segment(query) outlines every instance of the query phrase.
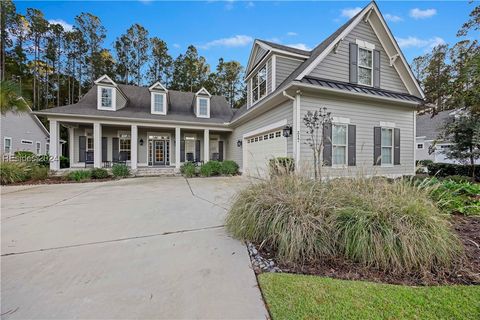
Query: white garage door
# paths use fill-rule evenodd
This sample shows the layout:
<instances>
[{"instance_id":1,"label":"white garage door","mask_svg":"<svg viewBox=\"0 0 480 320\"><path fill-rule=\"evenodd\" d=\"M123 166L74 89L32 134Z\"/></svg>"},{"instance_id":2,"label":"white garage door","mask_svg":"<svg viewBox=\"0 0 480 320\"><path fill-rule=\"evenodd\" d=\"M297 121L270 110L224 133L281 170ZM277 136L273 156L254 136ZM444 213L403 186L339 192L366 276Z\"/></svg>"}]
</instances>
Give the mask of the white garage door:
<instances>
[{"instance_id":1,"label":"white garage door","mask_svg":"<svg viewBox=\"0 0 480 320\"><path fill-rule=\"evenodd\" d=\"M269 131L245 139L244 144L246 147L244 158L245 170L248 175L264 177L268 175L268 163L270 159L277 157L286 157L287 153L287 142L285 137L283 137L282 130Z\"/></svg>"}]
</instances>

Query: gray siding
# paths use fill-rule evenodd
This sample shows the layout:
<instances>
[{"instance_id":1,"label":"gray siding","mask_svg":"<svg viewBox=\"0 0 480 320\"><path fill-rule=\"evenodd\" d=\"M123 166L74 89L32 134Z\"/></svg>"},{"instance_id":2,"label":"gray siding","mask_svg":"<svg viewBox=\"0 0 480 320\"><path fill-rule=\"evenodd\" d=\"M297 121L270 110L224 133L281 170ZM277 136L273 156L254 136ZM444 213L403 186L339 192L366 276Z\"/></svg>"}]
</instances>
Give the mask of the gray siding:
<instances>
[{"instance_id":1,"label":"gray siding","mask_svg":"<svg viewBox=\"0 0 480 320\"><path fill-rule=\"evenodd\" d=\"M118 110L124 108L126 106L126 102L127 102L124 96L120 93L118 89L115 90L117 90L116 97L116 109Z\"/></svg>"},{"instance_id":2,"label":"gray siding","mask_svg":"<svg viewBox=\"0 0 480 320\"><path fill-rule=\"evenodd\" d=\"M414 128L415 112L410 108L401 106L389 105L378 103L357 101L348 99L343 99L325 96L321 97L305 96L301 96L301 120L308 110L314 111L320 106L327 107L329 112L331 112L333 117L341 117L350 119L350 123L356 126L356 166L351 166L344 168L339 168L325 167L324 172L326 176L335 176L363 174L368 175L376 174L381 175L410 175L414 173L414 145L415 139ZM383 166L373 166L373 131L375 126L380 126L380 122L394 122L396 128L400 128L401 133L400 153L401 157L399 165L389 167ZM300 166L304 168L304 171L312 169L313 157L313 153L306 143L308 136L302 121L301 126L301 140L300 144L301 152Z\"/></svg>"},{"instance_id":3,"label":"gray siding","mask_svg":"<svg viewBox=\"0 0 480 320\"><path fill-rule=\"evenodd\" d=\"M390 65L389 60L385 51L370 25L362 21L351 31L341 43L336 54L333 50L327 56L310 74L312 76L339 81L349 82L349 42L355 43L356 39L363 40L375 45L375 49L381 52L380 88L399 92L408 93L408 91L394 67Z\"/></svg>"},{"instance_id":4,"label":"gray siding","mask_svg":"<svg viewBox=\"0 0 480 320\"><path fill-rule=\"evenodd\" d=\"M48 143L48 136L46 133L34 119L32 115L26 113L16 114L10 112L1 116L1 129L0 150L0 154L3 154L4 148L4 138L7 137L12 138L12 154L16 151L27 151L36 152L36 141L40 142L41 146L40 154L45 154L46 148L46 143ZM21 139L32 141L32 144L22 144Z\"/></svg>"},{"instance_id":5,"label":"gray siding","mask_svg":"<svg viewBox=\"0 0 480 320\"><path fill-rule=\"evenodd\" d=\"M288 101L262 114L235 128L233 132L230 134L228 146L226 146L227 154L227 159L232 160L238 163L241 169L243 169L243 158L242 160L244 146L240 147L237 146L237 140L243 140L243 135L249 132L269 125L276 122L286 119L287 123L291 124L293 120L293 102ZM289 137L287 141L287 153L289 156L293 156L293 151L292 137Z\"/></svg>"},{"instance_id":6,"label":"gray siding","mask_svg":"<svg viewBox=\"0 0 480 320\"><path fill-rule=\"evenodd\" d=\"M304 61L287 58L280 56L276 56L276 86L278 87L294 70L298 68L298 66Z\"/></svg>"},{"instance_id":7,"label":"gray siding","mask_svg":"<svg viewBox=\"0 0 480 320\"><path fill-rule=\"evenodd\" d=\"M258 62L263 58L267 51L259 46L258 47L256 54L253 58L252 65L252 67L255 67Z\"/></svg>"}]
</instances>

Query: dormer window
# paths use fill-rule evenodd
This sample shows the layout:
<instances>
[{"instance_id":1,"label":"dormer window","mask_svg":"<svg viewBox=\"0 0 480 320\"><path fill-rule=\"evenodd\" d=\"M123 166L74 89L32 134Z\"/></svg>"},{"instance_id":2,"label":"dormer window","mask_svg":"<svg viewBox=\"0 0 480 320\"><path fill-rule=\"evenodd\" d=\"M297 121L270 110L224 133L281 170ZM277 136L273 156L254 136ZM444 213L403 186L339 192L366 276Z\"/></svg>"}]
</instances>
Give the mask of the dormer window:
<instances>
[{"instance_id":1,"label":"dormer window","mask_svg":"<svg viewBox=\"0 0 480 320\"><path fill-rule=\"evenodd\" d=\"M211 96L209 92L204 88L203 88L196 93L196 99L195 112L197 117L204 118L210 118L210 102Z\"/></svg>"},{"instance_id":2,"label":"dormer window","mask_svg":"<svg viewBox=\"0 0 480 320\"><path fill-rule=\"evenodd\" d=\"M267 73L266 66L263 66L252 78L251 88L252 104L266 96L267 88L266 82L267 80Z\"/></svg>"},{"instance_id":3,"label":"dormer window","mask_svg":"<svg viewBox=\"0 0 480 320\"><path fill-rule=\"evenodd\" d=\"M104 108L109 108L109 109L113 107L113 103L112 99L113 93L113 89L111 88L106 88L102 87L101 90L101 107Z\"/></svg>"},{"instance_id":4,"label":"dormer window","mask_svg":"<svg viewBox=\"0 0 480 320\"><path fill-rule=\"evenodd\" d=\"M159 82L154 83L149 89L151 93L151 114L166 115L167 113L167 98L168 90Z\"/></svg>"}]
</instances>

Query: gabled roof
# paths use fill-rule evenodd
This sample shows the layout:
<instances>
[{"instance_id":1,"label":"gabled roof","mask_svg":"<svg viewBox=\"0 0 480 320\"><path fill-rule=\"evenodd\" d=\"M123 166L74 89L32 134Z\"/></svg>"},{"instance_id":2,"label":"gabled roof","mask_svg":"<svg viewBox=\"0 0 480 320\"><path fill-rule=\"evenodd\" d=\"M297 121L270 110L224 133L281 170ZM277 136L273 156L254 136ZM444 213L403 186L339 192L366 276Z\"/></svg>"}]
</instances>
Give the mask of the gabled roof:
<instances>
[{"instance_id":1,"label":"gabled roof","mask_svg":"<svg viewBox=\"0 0 480 320\"><path fill-rule=\"evenodd\" d=\"M311 51L308 51L288 46L268 41L260 39L257 39L258 42L263 43L275 50L279 50L301 55L308 57L309 56Z\"/></svg>"},{"instance_id":2,"label":"gabled roof","mask_svg":"<svg viewBox=\"0 0 480 320\"><path fill-rule=\"evenodd\" d=\"M210 97L212 96L208 91L208 90L203 87L198 91L197 91L195 95L197 96L200 95L206 95Z\"/></svg>"},{"instance_id":3,"label":"gabled roof","mask_svg":"<svg viewBox=\"0 0 480 320\"><path fill-rule=\"evenodd\" d=\"M443 126L454 119L457 110L450 110L442 111L435 115L430 114L418 115L416 119L416 137L425 137L425 140L433 140L437 139L440 133Z\"/></svg>"},{"instance_id":4,"label":"gabled roof","mask_svg":"<svg viewBox=\"0 0 480 320\"><path fill-rule=\"evenodd\" d=\"M165 115L159 115L151 114L151 97L149 88L130 85L117 84L118 88L124 92L128 99L125 107L116 111L105 111L97 109L97 86L93 86L81 99L78 103L70 105L43 110L34 113L44 115L68 115L77 116L122 118L180 122L222 124L230 121L234 112L230 107L225 97L213 95L210 101L210 118L197 118L193 112L193 104L195 100L195 93L191 92L184 92L173 90L168 90L168 113Z\"/></svg>"},{"instance_id":5,"label":"gabled roof","mask_svg":"<svg viewBox=\"0 0 480 320\"><path fill-rule=\"evenodd\" d=\"M155 90L161 90L167 92L169 91L158 81L156 82L152 85L149 88L150 91Z\"/></svg>"}]
</instances>

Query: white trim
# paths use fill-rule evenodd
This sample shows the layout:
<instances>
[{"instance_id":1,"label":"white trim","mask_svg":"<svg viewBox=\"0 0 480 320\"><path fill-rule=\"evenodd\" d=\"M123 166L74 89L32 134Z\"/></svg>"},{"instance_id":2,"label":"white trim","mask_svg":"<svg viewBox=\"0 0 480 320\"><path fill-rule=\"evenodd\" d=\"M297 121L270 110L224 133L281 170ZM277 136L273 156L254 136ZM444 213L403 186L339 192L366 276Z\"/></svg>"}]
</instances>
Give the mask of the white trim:
<instances>
[{"instance_id":1,"label":"white trim","mask_svg":"<svg viewBox=\"0 0 480 320\"><path fill-rule=\"evenodd\" d=\"M269 95L268 88L268 74L269 76L268 69L268 61L266 61L264 65L263 63L260 68L253 75L250 79L250 97L251 101L250 105L247 109L251 108L262 100ZM265 94L261 97L260 97L255 101L253 101L253 78L257 76L258 76L258 74L264 67L265 69ZM260 92L260 84L259 82L257 86L258 88L258 92Z\"/></svg>"},{"instance_id":2,"label":"white trim","mask_svg":"<svg viewBox=\"0 0 480 320\"><path fill-rule=\"evenodd\" d=\"M297 89L296 102L296 116L297 130L296 141L294 141L294 144L296 144L296 157L295 161L299 164L296 164L296 169L300 169L301 151L301 143L300 145L301 139L301 123L302 125L301 118L301 91Z\"/></svg>"},{"instance_id":3,"label":"white trim","mask_svg":"<svg viewBox=\"0 0 480 320\"><path fill-rule=\"evenodd\" d=\"M375 50L375 45L364 40L358 39L356 39L356 43L358 46L368 50L371 51ZM372 61L373 63L373 59L372 57Z\"/></svg>"},{"instance_id":4,"label":"white trim","mask_svg":"<svg viewBox=\"0 0 480 320\"><path fill-rule=\"evenodd\" d=\"M271 91L273 92L276 88L276 55L272 55L271 62L272 78L272 82L271 87L272 87ZM268 78L267 76L267 80L268 82Z\"/></svg>"},{"instance_id":5,"label":"white trim","mask_svg":"<svg viewBox=\"0 0 480 320\"><path fill-rule=\"evenodd\" d=\"M202 96L197 96L196 101L196 116L199 118L210 118L210 98L209 98ZM207 115L201 115L200 112L200 100L203 99L207 100Z\"/></svg>"},{"instance_id":6,"label":"white trim","mask_svg":"<svg viewBox=\"0 0 480 320\"><path fill-rule=\"evenodd\" d=\"M157 87L160 87L160 90L162 90L166 92L168 92L168 91L163 84L162 84L158 81L156 82L152 85L149 87L149 91L151 91L157 89Z\"/></svg>"},{"instance_id":7,"label":"white trim","mask_svg":"<svg viewBox=\"0 0 480 320\"><path fill-rule=\"evenodd\" d=\"M395 142L394 136L395 138L395 128L394 123L392 127L387 125L383 126L381 125L380 145L380 149L381 153L380 152L381 163L380 167L394 167L395 149L394 140ZM391 139L391 147L390 145L391 151L391 163L384 164L383 159L383 150L384 146L383 144L382 133L383 129L391 130L392 134ZM384 147L388 148L388 145ZM385 123L383 124L389 124L387 123L389 122Z\"/></svg>"},{"instance_id":8,"label":"white trim","mask_svg":"<svg viewBox=\"0 0 480 320\"><path fill-rule=\"evenodd\" d=\"M164 115L168 114L167 113L167 93L165 92L151 92L151 114ZM161 95L163 99L163 111L155 111L155 99L154 101L155 95Z\"/></svg>"},{"instance_id":9,"label":"white trim","mask_svg":"<svg viewBox=\"0 0 480 320\"><path fill-rule=\"evenodd\" d=\"M48 154L50 153L50 143L46 142L45 145L45 153Z\"/></svg>"},{"instance_id":10,"label":"white trim","mask_svg":"<svg viewBox=\"0 0 480 320\"><path fill-rule=\"evenodd\" d=\"M257 135L266 131L269 131L274 130L287 125L287 119L282 119L284 120L281 120L263 127L253 130L242 135L243 139L245 139L252 136Z\"/></svg>"},{"instance_id":11,"label":"white trim","mask_svg":"<svg viewBox=\"0 0 480 320\"><path fill-rule=\"evenodd\" d=\"M332 121L332 137L331 141L332 151L331 168L344 168L348 167L348 149L349 143L348 139L349 135L349 124L350 122L348 118L348 123L339 121ZM333 139L333 127L335 126L343 126L346 128L345 133L345 137L346 143L345 145L341 145L335 144L338 146L344 146L345 148L345 159L344 164L334 164L333 161L333 150L334 146ZM346 119L344 118L339 118L342 119Z\"/></svg>"},{"instance_id":12,"label":"white trim","mask_svg":"<svg viewBox=\"0 0 480 320\"><path fill-rule=\"evenodd\" d=\"M350 124L350 120L349 118L339 117L332 117L332 121L333 123L344 124L348 124L346 125Z\"/></svg>"},{"instance_id":13,"label":"white trim","mask_svg":"<svg viewBox=\"0 0 480 320\"><path fill-rule=\"evenodd\" d=\"M35 144L35 151L37 155L40 155L41 153L41 143L40 141L36 141Z\"/></svg>"},{"instance_id":14,"label":"white trim","mask_svg":"<svg viewBox=\"0 0 480 320\"><path fill-rule=\"evenodd\" d=\"M379 124L381 128L382 127L394 128L396 127L395 123L391 122L383 122L381 120Z\"/></svg>"},{"instance_id":15,"label":"white trim","mask_svg":"<svg viewBox=\"0 0 480 320\"><path fill-rule=\"evenodd\" d=\"M361 60L359 59L358 58L357 65L357 82L359 85L363 85L369 87L373 87L373 81L374 73L373 75L374 63L374 57L373 59L374 54L373 49L372 49L368 47L369 43L357 39L358 42L359 41L363 42L363 46L359 45L357 47L357 57L360 57L360 50L364 50L370 52L371 54L371 66L369 67L364 65L360 65L359 61ZM360 68L370 70L370 84L362 83L360 81Z\"/></svg>"},{"instance_id":16,"label":"white trim","mask_svg":"<svg viewBox=\"0 0 480 320\"><path fill-rule=\"evenodd\" d=\"M13 139L10 137L4 137L3 146L3 153L10 154L12 154L13 144ZM5 141L8 140L10 141L9 149L10 147L10 149L8 153L5 152Z\"/></svg>"},{"instance_id":17,"label":"white trim","mask_svg":"<svg viewBox=\"0 0 480 320\"><path fill-rule=\"evenodd\" d=\"M111 111L116 111L116 91L117 91L115 87L113 87L98 85L97 88L97 108L98 110ZM112 99L112 106L110 107L103 107L102 104L102 89L106 89L111 90L112 96L111 101Z\"/></svg>"},{"instance_id":18,"label":"white trim","mask_svg":"<svg viewBox=\"0 0 480 320\"><path fill-rule=\"evenodd\" d=\"M150 167L149 162L149 141L152 140L148 137L153 136L159 136L168 137L168 139L158 139L160 140L169 141L169 146L168 151L169 155L168 156L169 162L168 166L171 166L172 162L172 154L171 150L172 148L172 144L171 133L165 132L155 132L147 131L146 134L146 145L146 155L147 163L145 164L140 164L139 162L139 166L143 166ZM167 152L165 150L165 156ZM154 166L152 161L152 165L150 166ZM166 161L164 161L166 167ZM152 147L152 152L153 150L153 145ZM153 154L152 156L152 160L153 160Z\"/></svg>"},{"instance_id":19,"label":"white trim","mask_svg":"<svg viewBox=\"0 0 480 320\"><path fill-rule=\"evenodd\" d=\"M196 93L197 96L203 94L207 94L210 98L212 95L203 87L198 91Z\"/></svg>"},{"instance_id":20,"label":"white trim","mask_svg":"<svg viewBox=\"0 0 480 320\"><path fill-rule=\"evenodd\" d=\"M94 84L98 85L99 83L100 85L103 80L108 80L112 85L116 87L117 85L109 76L105 74L106 75L101 76L101 77L94 81Z\"/></svg>"}]
</instances>

